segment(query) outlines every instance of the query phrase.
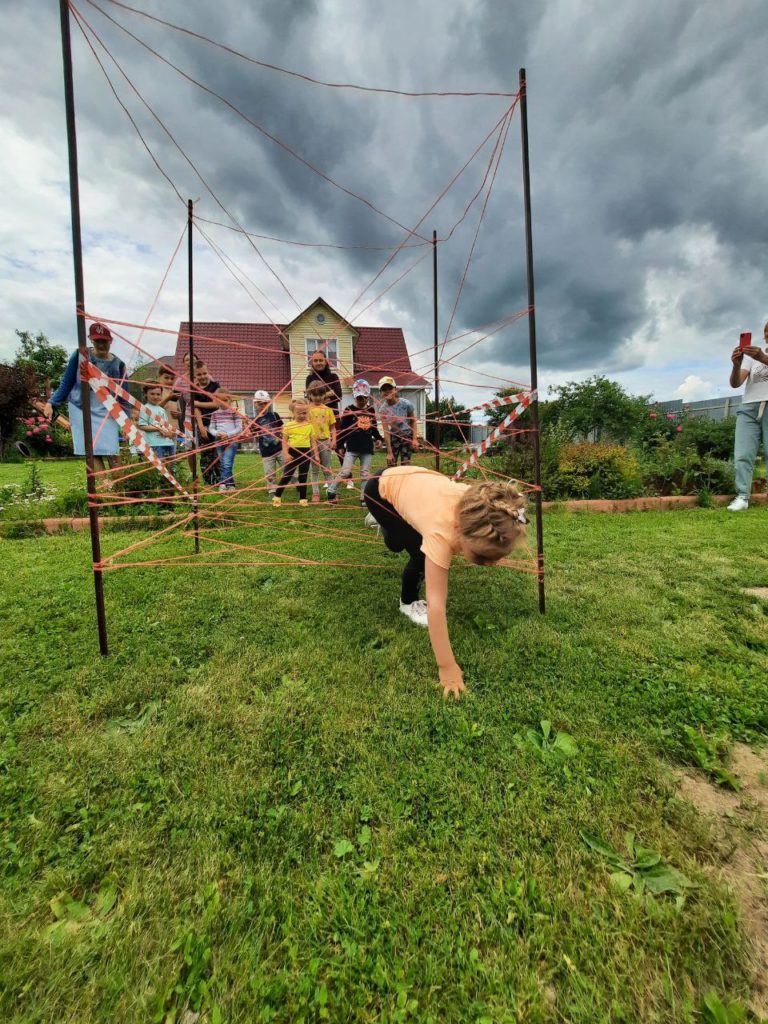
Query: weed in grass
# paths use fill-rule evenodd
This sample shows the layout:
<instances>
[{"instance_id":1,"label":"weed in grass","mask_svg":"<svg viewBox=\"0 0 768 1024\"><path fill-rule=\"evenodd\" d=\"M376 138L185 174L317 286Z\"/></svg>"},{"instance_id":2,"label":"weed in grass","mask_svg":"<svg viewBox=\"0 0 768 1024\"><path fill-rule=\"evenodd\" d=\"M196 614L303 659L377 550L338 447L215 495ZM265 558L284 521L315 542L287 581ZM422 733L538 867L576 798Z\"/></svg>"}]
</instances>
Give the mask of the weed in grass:
<instances>
[{"instance_id":1,"label":"weed in grass","mask_svg":"<svg viewBox=\"0 0 768 1024\"><path fill-rule=\"evenodd\" d=\"M697 730L687 725L683 727L687 749L694 762L711 778L719 785L735 791L740 790L741 786L738 780L722 763L722 758L727 748L727 739L723 737L707 737L703 730Z\"/></svg>"},{"instance_id":2,"label":"weed in grass","mask_svg":"<svg viewBox=\"0 0 768 1024\"><path fill-rule=\"evenodd\" d=\"M76 935L83 927L99 925L114 908L118 898L118 887L115 879L109 876L102 883L91 904L74 899L67 891L61 892L50 900L50 908L56 920L43 930L43 938L51 942L62 942L68 937Z\"/></svg>"},{"instance_id":3,"label":"weed in grass","mask_svg":"<svg viewBox=\"0 0 768 1024\"><path fill-rule=\"evenodd\" d=\"M572 736L564 731L552 732L551 722L547 720L541 720L539 730L529 729L523 734L515 734L515 740L520 749L530 749L542 758L552 757L566 760L575 757L578 752L578 746Z\"/></svg>"},{"instance_id":4,"label":"weed in grass","mask_svg":"<svg viewBox=\"0 0 768 1024\"><path fill-rule=\"evenodd\" d=\"M746 1019L746 1012L741 1004L734 1001L727 1001L725 1004L713 990L705 995L703 1003L703 1018L706 1024L742 1024Z\"/></svg>"},{"instance_id":5,"label":"weed in grass","mask_svg":"<svg viewBox=\"0 0 768 1024\"><path fill-rule=\"evenodd\" d=\"M661 855L653 849L642 847L636 843L634 833L628 831L625 835L626 856L622 855L612 846L589 832L581 831L581 837L586 845L608 861L608 865L612 870L610 878L611 884L620 892L626 892L631 889L637 897L646 894L653 896L669 893L682 897L693 884L686 876L662 860Z\"/></svg>"}]
</instances>

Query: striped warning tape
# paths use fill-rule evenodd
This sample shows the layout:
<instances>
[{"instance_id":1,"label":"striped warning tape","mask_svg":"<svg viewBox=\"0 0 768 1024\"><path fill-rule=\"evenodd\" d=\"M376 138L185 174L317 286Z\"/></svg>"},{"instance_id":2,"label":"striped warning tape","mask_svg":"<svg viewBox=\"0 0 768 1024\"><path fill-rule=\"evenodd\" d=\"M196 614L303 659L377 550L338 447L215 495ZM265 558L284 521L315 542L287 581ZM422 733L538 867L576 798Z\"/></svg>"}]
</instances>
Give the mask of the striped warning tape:
<instances>
[{"instance_id":1,"label":"striped warning tape","mask_svg":"<svg viewBox=\"0 0 768 1024\"><path fill-rule=\"evenodd\" d=\"M536 391L518 395L519 401L516 407L510 412L478 447L471 455L469 459L461 465L452 478L457 480L486 453L488 449L501 435L506 428L519 417L536 397Z\"/></svg>"},{"instance_id":2,"label":"striped warning tape","mask_svg":"<svg viewBox=\"0 0 768 1024\"><path fill-rule=\"evenodd\" d=\"M89 361L81 359L81 374L87 382L108 413L116 422L129 442L186 498L191 501L191 496L166 467L147 442L143 434L121 407L116 396L113 392L113 385L121 391L120 386L105 375Z\"/></svg>"}]
</instances>

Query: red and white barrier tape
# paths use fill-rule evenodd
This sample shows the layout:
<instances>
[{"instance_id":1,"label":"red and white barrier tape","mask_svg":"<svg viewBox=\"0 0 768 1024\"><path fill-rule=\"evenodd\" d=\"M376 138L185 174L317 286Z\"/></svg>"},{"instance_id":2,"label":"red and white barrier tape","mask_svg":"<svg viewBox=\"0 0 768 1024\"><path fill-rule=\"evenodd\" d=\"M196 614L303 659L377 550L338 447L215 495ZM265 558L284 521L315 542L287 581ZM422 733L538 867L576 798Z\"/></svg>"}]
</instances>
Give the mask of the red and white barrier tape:
<instances>
[{"instance_id":1,"label":"red and white barrier tape","mask_svg":"<svg viewBox=\"0 0 768 1024\"><path fill-rule=\"evenodd\" d=\"M536 391L514 396L519 399L518 405L510 412L478 447L454 474L453 479L457 480L485 454L488 449L501 435L506 428L519 417L536 397Z\"/></svg>"},{"instance_id":2,"label":"red and white barrier tape","mask_svg":"<svg viewBox=\"0 0 768 1024\"><path fill-rule=\"evenodd\" d=\"M524 390L519 393L507 396L500 396L486 402L462 410L462 413L490 409L501 408L507 405L521 403L526 400L530 403L532 392Z\"/></svg>"},{"instance_id":3,"label":"red and white barrier tape","mask_svg":"<svg viewBox=\"0 0 768 1024\"><path fill-rule=\"evenodd\" d=\"M81 373L99 400L107 410L108 414L115 420L129 442L186 498L191 501L192 497L182 486L148 444L142 432L120 406L111 385L120 386L102 373L98 368L86 360L81 360Z\"/></svg>"}]
</instances>

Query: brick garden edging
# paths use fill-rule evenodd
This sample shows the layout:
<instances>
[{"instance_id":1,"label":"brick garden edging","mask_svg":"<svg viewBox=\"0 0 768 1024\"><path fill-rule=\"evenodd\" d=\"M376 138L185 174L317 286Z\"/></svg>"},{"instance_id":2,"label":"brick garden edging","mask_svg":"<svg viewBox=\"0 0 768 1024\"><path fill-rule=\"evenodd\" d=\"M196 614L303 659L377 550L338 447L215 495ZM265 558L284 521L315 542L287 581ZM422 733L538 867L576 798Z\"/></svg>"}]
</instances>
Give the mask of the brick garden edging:
<instances>
[{"instance_id":1,"label":"brick garden edging","mask_svg":"<svg viewBox=\"0 0 768 1024\"><path fill-rule=\"evenodd\" d=\"M611 512L618 513L637 511L668 510L697 507L698 498L696 495L685 495L683 496L646 497L617 500L593 499L544 502L543 509L555 508L576 511ZM717 505L728 505L732 499L733 495L718 495L712 497L712 504ZM751 504L766 504L768 498L767 494L753 494L750 499Z\"/></svg>"},{"instance_id":2,"label":"brick garden edging","mask_svg":"<svg viewBox=\"0 0 768 1024\"><path fill-rule=\"evenodd\" d=\"M683 496L647 497L618 500L592 499L543 502L543 508L573 511L621 513L637 511L671 510L696 507L698 500L696 494ZM82 530L88 528L89 520L85 518L53 518L25 521L25 523L41 523L48 534L55 534L63 529ZM141 522L157 523L159 518L176 518L171 515L166 517L150 516L119 516L101 517L100 522L108 525L129 523L132 527ZM712 498L713 505L727 505L733 497L729 495L719 495ZM752 504L768 504L768 494L753 494L750 500Z\"/></svg>"}]
</instances>

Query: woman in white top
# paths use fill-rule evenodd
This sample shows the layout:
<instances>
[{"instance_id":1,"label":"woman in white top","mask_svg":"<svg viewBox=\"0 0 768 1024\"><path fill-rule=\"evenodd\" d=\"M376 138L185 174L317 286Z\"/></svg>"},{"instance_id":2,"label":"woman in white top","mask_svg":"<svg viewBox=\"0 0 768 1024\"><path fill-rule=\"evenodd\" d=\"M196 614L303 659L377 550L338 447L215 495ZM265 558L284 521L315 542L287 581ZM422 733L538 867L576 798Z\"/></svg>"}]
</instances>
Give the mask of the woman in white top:
<instances>
[{"instance_id":1,"label":"woman in white top","mask_svg":"<svg viewBox=\"0 0 768 1024\"><path fill-rule=\"evenodd\" d=\"M768 403L768 322L764 327L765 352L757 345L742 349L738 347L732 351L732 369L730 377L730 387L737 388L746 382L742 403L737 413L734 454L736 486L736 496L727 509L731 511L741 511L748 508L751 492L754 466L762 436L764 454L768 460L768 414L766 410ZM743 366L743 356L749 357L748 367Z\"/></svg>"}]
</instances>

